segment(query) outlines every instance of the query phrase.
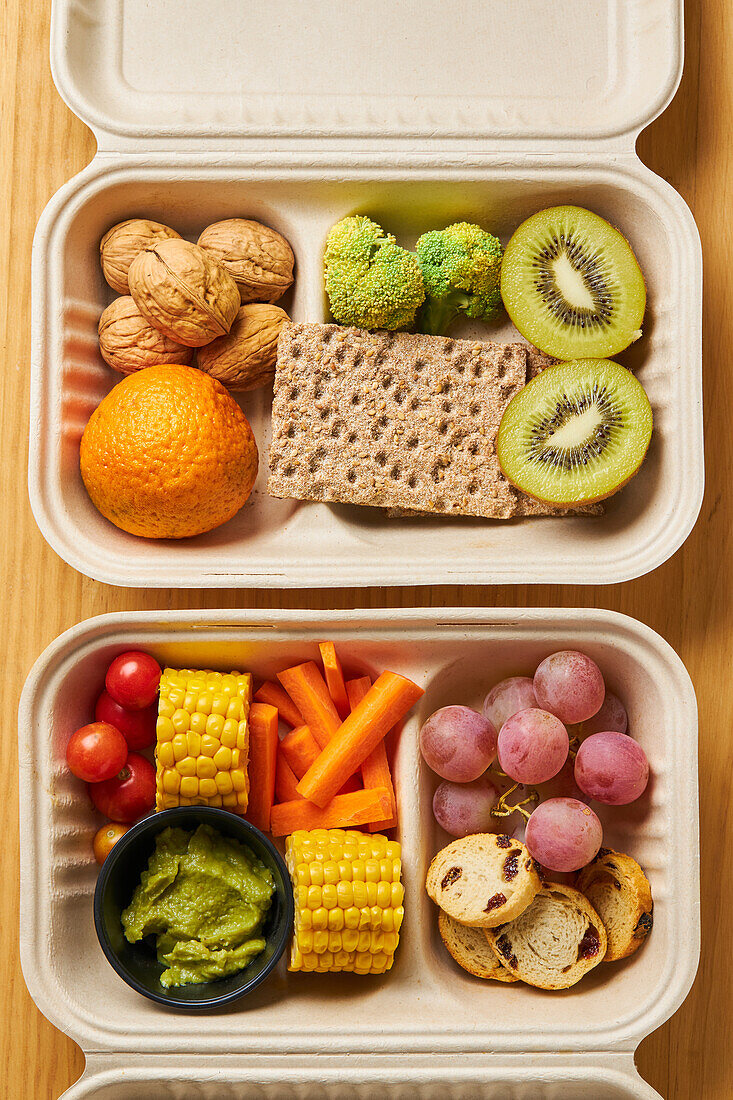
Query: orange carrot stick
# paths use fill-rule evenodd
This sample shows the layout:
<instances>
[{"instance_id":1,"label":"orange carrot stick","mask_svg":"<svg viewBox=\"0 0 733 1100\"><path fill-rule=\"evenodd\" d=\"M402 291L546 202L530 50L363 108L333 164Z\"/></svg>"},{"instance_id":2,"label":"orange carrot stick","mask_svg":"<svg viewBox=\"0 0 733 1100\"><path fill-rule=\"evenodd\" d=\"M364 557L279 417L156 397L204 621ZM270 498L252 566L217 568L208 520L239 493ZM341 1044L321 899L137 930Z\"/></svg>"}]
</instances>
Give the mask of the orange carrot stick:
<instances>
[{"instance_id":1,"label":"orange carrot stick","mask_svg":"<svg viewBox=\"0 0 733 1100\"><path fill-rule=\"evenodd\" d=\"M381 740L362 764L361 771L365 788L386 787L390 792L392 803L392 815L389 821L378 824L368 825L369 831L376 831L395 827L398 823L394 788L388 760L385 741ZM368 692L371 686L371 678L367 676L349 681L346 685L347 696L352 711L358 705Z\"/></svg>"},{"instance_id":2,"label":"orange carrot stick","mask_svg":"<svg viewBox=\"0 0 733 1100\"><path fill-rule=\"evenodd\" d=\"M248 807L245 816L248 821L257 828L265 832L270 830L270 813L274 798L278 736L278 712L276 707L260 702L254 702L250 708L249 721L250 740L249 745L249 763L248 767L250 786Z\"/></svg>"},{"instance_id":3,"label":"orange carrot stick","mask_svg":"<svg viewBox=\"0 0 733 1100\"><path fill-rule=\"evenodd\" d=\"M278 750L276 768L275 792L278 803L285 803L302 798L297 791L298 777L294 774L283 755L282 751Z\"/></svg>"},{"instance_id":4,"label":"orange carrot stick","mask_svg":"<svg viewBox=\"0 0 733 1100\"><path fill-rule=\"evenodd\" d=\"M303 716L300 724L306 724L321 749L325 747L340 727L341 721L326 684L315 662L310 661L278 673L278 678L293 702Z\"/></svg>"},{"instance_id":5,"label":"orange carrot stick","mask_svg":"<svg viewBox=\"0 0 733 1100\"><path fill-rule=\"evenodd\" d=\"M342 667L333 642L320 642L319 647L328 689L339 715L342 720L348 715L350 710L343 673Z\"/></svg>"},{"instance_id":6,"label":"orange carrot stick","mask_svg":"<svg viewBox=\"0 0 733 1100\"><path fill-rule=\"evenodd\" d=\"M289 766L298 779L302 778L308 769L320 753L320 749L308 726L303 725L289 732L280 742L280 749Z\"/></svg>"},{"instance_id":7,"label":"orange carrot stick","mask_svg":"<svg viewBox=\"0 0 733 1100\"><path fill-rule=\"evenodd\" d=\"M304 799L300 799L273 806L271 814L271 829L273 837L282 836L301 829L308 830L323 828L347 828L387 820L391 812L390 793L384 788L358 791L333 797L324 808L319 808Z\"/></svg>"},{"instance_id":8,"label":"orange carrot stick","mask_svg":"<svg viewBox=\"0 0 733 1100\"><path fill-rule=\"evenodd\" d=\"M254 700L274 706L278 709L279 715L284 721L294 728L303 725L303 718L287 693L280 685L270 681L265 681L254 695Z\"/></svg>"},{"instance_id":9,"label":"orange carrot stick","mask_svg":"<svg viewBox=\"0 0 733 1100\"><path fill-rule=\"evenodd\" d=\"M343 723L337 734L325 747L298 785L298 792L305 798L323 807L330 801L349 776L353 774L389 731L425 692L409 679L385 670Z\"/></svg>"}]
</instances>

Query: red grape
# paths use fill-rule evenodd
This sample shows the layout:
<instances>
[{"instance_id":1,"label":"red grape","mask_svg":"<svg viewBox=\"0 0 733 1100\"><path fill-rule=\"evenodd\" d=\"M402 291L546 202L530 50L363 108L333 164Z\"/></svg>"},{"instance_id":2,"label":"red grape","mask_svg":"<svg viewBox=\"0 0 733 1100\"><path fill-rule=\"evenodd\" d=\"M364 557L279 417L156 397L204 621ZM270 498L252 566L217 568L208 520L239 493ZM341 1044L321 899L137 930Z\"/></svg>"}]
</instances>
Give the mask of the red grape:
<instances>
[{"instance_id":1,"label":"red grape","mask_svg":"<svg viewBox=\"0 0 733 1100\"><path fill-rule=\"evenodd\" d=\"M582 734L585 736L602 732L613 731L626 734L628 723L627 713L623 704L615 694L607 690L604 701L599 711L593 716L582 724Z\"/></svg>"},{"instance_id":2,"label":"red grape","mask_svg":"<svg viewBox=\"0 0 733 1100\"><path fill-rule=\"evenodd\" d=\"M531 815L527 824L525 842L532 856L543 866L549 870L559 872L574 871L588 864L597 854L601 846L603 837L601 822L591 808L574 798L554 798L540 804Z\"/></svg>"},{"instance_id":3,"label":"red grape","mask_svg":"<svg viewBox=\"0 0 733 1100\"><path fill-rule=\"evenodd\" d=\"M157 708L156 704L139 710L130 710L123 707L113 699L107 691L103 691L96 703L95 714L97 721L110 723L122 733L130 749L137 750L148 747L155 741L156 729Z\"/></svg>"},{"instance_id":4,"label":"red grape","mask_svg":"<svg viewBox=\"0 0 733 1100\"><path fill-rule=\"evenodd\" d=\"M89 784L88 789L91 798L97 810L115 822L133 822L154 808L155 802L155 769L146 758L134 752L129 754L126 763L120 772L112 778L100 783Z\"/></svg>"},{"instance_id":5,"label":"red grape","mask_svg":"<svg viewBox=\"0 0 733 1100\"><path fill-rule=\"evenodd\" d=\"M455 837L464 837L470 834L490 832L493 822L491 812L499 796L496 788L484 775L472 782L463 784L444 781L436 789L433 800L433 811L437 822L446 832Z\"/></svg>"},{"instance_id":6,"label":"red grape","mask_svg":"<svg viewBox=\"0 0 733 1100\"><path fill-rule=\"evenodd\" d=\"M428 718L420 731L419 740L421 752L428 766L442 778L461 783L477 779L490 765L496 754L497 734L493 725L475 710L464 706L453 705L441 708Z\"/></svg>"},{"instance_id":7,"label":"red grape","mask_svg":"<svg viewBox=\"0 0 733 1100\"><path fill-rule=\"evenodd\" d=\"M581 744L575 759L575 779L582 791L591 798L608 805L624 805L634 801L645 791L649 776L649 766L647 758L641 746L626 734L610 731L593 734Z\"/></svg>"},{"instance_id":8,"label":"red grape","mask_svg":"<svg viewBox=\"0 0 733 1100\"><path fill-rule=\"evenodd\" d=\"M136 651L129 651L118 656L111 662L106 675L105 686L111 697L120 705L130 710L140 710L153 704L157 696L161 674L161 669L157 661L147 653Z\"/></svg>"},{"instance_id":9,"label":"red grape","mask_svg":"<svg viewBox=\"0 0 733 1100\"><path fill-rule=\"evenodd\" d=\"M128 745L119 730L106 722L95 722L80 728L73 733L67 745L66 756L68 767L75 776L89 783L95 784L115 776L124 766L128 756Z\"/></svg>"},{"instance_id":10,"label":"red grape","mask_svg":"<svg viewBox=\"0 0 733 1100\"><path fill-rule=\"evenodd\" d=\"M537 707L537 703L532 678L518 676L506 679L495 685L486 697L483 706L483 715L499 730L509 717L521 710Z\"/></svg>"},{"instance_id":11,"label":"red grape","mask_svg":"<svg viewBox=\"0 0 733 1100\"><path fill-rule=\"evenodd\" d=\"M569 743L567 731L561 721L552 714L535 707L518 712L508 719L501 728L498 738L498 756L502 770L515 781L526 784L542 783L550 779L560 771L568 755Z\"/></svg>"},{"instance_id":12,"label":"red grape","mask_svg":"<svg viewBox=\"0 0 733 1100\"><path fill-rule=\"evenodd\" d=\"M565 650L550 655L537 667L533 683L538 706L557 716L564 724L574 724L585 721L600 711L605 695L605 685L599 668L589 657L577 651Z\"/></svg>"}]
</instances>

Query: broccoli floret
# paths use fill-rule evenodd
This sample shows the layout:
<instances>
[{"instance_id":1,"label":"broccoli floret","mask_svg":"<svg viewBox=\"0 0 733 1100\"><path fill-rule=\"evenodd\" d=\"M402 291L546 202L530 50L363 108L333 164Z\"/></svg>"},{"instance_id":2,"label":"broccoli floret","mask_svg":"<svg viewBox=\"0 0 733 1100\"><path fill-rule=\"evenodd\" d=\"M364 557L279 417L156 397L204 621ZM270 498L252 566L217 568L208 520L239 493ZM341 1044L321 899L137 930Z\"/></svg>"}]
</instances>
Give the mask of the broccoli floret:
<instances>
[{"instance_id":1,"label":"broccoli floret","mask_svg":"<svg viewBox=\"0 0 733 1100\"><path fill-rule=\"evenodd\" d=\"M425 294L422 276L416 255L396 245L394 236L385 233L379 225L364 216L350 216L333 226L327 238L325 254L325 285L333 317L340 323L368 329L385 329L394 330L414 325L416 311L424 301Z\"/></svg>"},{"instance_id":2,"label":"broccoli floret","mask_svg":"<svg viewBox=\"0 0 733 1100\"><path fill-rule=\"evenodd\" d=\"M444 334L461 313L473 319L488 320L495 315L501 304L499 285L502 254L503 250L499 241L477 225L461 222L425 234L418 239L416 250L426 289L426 300L418 319L418 326L421 331L434 334Z\"/></svg>"}]
</instances>

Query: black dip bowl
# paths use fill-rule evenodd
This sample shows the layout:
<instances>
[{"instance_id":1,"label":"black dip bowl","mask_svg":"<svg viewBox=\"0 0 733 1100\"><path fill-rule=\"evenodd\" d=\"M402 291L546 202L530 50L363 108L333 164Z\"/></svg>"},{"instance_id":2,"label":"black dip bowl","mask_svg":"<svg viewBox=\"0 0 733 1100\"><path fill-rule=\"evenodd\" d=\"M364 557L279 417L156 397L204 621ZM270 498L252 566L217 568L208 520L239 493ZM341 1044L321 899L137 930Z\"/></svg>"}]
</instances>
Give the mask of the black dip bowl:
<instances>
[{"instance_id":1,"label":"black dip bowl","mask_svg":"<svg viewBox=\"0 0 733 1100\"><path fill-rule=\"evenodd\" d=\"M153 814L134 825L113 847L100 870L94 897L94 919L99 942L109 962L124 981L139 993L162 1005L184 1011L201 1011L223 1006L252 991L272 972L292 935L294 909L293 892L285 862L269 838L241 817L216 807L192 806L175 808ZM159 981L163 968L157 960L154 943L150 937L132 945L125 938L121 922L121 912L127 907L154 850L156 836L171 825L193 831L201 824L207 824L224 836L234 838L248 847L273 874L275 889L262 931L267 947L245 969L229 977L210 982L164 988Z\"/></svg>"}]
</instances>

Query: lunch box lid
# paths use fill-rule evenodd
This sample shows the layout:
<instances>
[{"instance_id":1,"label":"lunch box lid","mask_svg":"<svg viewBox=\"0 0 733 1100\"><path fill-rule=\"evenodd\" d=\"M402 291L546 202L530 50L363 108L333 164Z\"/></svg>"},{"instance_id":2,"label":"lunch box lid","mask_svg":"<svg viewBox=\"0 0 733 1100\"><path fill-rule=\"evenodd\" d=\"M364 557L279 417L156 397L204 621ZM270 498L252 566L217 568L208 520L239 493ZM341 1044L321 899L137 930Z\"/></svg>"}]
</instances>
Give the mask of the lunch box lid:
<instances>
[{"instance_id":1,"label":"lunch box lid","mask_svg":"<svg viewBox=\"0 0 733 1100\"><path fill-rule=\"evenodd\" d=\"M683 53L683 0L462 0L310 0L215 0L53 0L50 61L57 88L71 109L93 129L102 151L142 152L166 147L178 150L292 146L315 150L344 145L364 149L460 147L490 151L513 145L548 150L610 144L629 151L639 131L666 107L680 81Z\"/></svg>"}]
</instances>

